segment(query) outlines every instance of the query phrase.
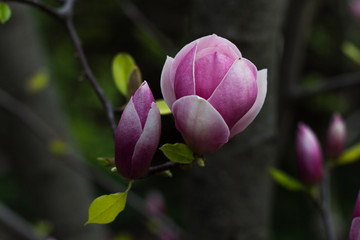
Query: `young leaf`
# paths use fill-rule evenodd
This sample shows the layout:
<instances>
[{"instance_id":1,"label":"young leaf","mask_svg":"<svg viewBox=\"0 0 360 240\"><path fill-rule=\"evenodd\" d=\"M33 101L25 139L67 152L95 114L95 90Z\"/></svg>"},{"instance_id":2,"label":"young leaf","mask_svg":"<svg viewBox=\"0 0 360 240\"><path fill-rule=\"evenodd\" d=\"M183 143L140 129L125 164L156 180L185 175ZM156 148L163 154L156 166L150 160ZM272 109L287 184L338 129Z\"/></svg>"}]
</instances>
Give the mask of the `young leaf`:
<instances>
[{"instance_id":1,"label":"young leaf","mask_svg":"<svg viewBox=\"0 0 360 240\"><path fill-rule=\"evenodd\" d=\"M160 114L163 115L171 114L171 110L170 109L166 103L163 99L158 99L160 100L156 100L156 103L160 111Z\"/></svg>"},{"instance_id":2,"label":"young leaf","mask_svg":"<svg viewBox=\"0 0 360 240\"><path fill-rule=\"evenodd\" d=\"M47 86L49 81L49 77L47 73L45 71L41 70L31 77L27 84L27 88L28 92L33 93L37 93L41 91Z\"/></svg>"},{"instance_id":3,"label":"young leaf","mask_svg":"<svg viewBox=\"0 0 360 240\"><path fill-rule=\"evenodd\" d=\"M188 164L192 163L195 159L194 154L190 148L185 144L180 143L177 143L173 144L164 144L160 149L164 154L170 161L176 162L184 164Z\"/></svg>"},{"instance_id":4,"label":"young leaf","mask_svg":"<svg viewBox=\"0 0 360 240\"><path fill-rule=\"evenodd\" d=\"M9 6L5 3L4 2L0 2L0 20L2 24L3 24L8 21L11 16L11 10Z\"/></svg>"},{"instance_id":5,"label":"young leaf","mask_svg":"<svg viewBox=\"0 0 360 240\"><path fill-rule=\"evenodd\" d=\"M345 150L343 154L339 157L336 163L336 164L340 165L352 163L357 161L360 160L360 143L357 144L353 146L349 149Z\"/></svg>"},{"instance_id":6,"label":"young leaf","mask_svg":"<svg viewBox=\"0 0 360 240\"><path fill-rule=\"evenodd\" d=\"M142 82L142 78L141 73L139 68L135 65L133 70L131 72L128 79L127 92L127 99L130 100L131 96L133 96L138 88L141 86Z\"/></svg>"},{"instance_id":7,"label":"young leaf","mask_svg":"<svg viewBox=\"0 0 360 240\"><path fill-rule=\"evenodd\" d=\"M355 46L355 45L347 41L342 44L342 50L345 55L357 64L360 65L360 52L359 48Z\"/></svg>"},{"instance_id":8,"label":"young leaf","mask_svg":"<svg viewBox=\"0 0 360 240\"><path fill-rule=\"evenodd\" d=\"M275 168L270 168L269 171L270 174L277 183L288 190L293 191L297 191L304 190L305 188L305 186L297 180L293 178L285 173Z\"/></svg>"},{"instance_id":9,"label":"young leaf","mask_svg":"<svg viewBox=\"0 0 360 240\"><path fill-rule=\"evenodd\" d=\"M121 192L108 195L103 195L95 199L90 205L88 215L89 213L88 221L84 224L86 225L90 223L105 224L112 222L120 212L124 210L126 202L127 196L127 191L123 192Z\"/></svg>"},{"instance_id":10,"label":"young leaf","mask_svg":"<svg viewBox=\"0 0 360 240\"><path fill-rule=\"evenodd\" d=\"M131 180L128 185L127 189L123 192L116 193L107 195L103 195L95 199L91 204L88 211L88 221L84 224L86 225L90 223L104 224L112 222L120 212L124 210L128 193L133 184L133 180Z\"/></svg>"},{"instance_id":11,"label":"young leaf","mask_svg":"<svg viewBox=\"0 0 360 240\"><path fill-rule=\"evenodd\" d=\"M114 58L112 65L112 71L114 80L116 85L118 89L125 97L127 96L128 86L128 80L135 66L135 63L133 59L129 54L121 53Z\"/></svg>"}]
</instances>

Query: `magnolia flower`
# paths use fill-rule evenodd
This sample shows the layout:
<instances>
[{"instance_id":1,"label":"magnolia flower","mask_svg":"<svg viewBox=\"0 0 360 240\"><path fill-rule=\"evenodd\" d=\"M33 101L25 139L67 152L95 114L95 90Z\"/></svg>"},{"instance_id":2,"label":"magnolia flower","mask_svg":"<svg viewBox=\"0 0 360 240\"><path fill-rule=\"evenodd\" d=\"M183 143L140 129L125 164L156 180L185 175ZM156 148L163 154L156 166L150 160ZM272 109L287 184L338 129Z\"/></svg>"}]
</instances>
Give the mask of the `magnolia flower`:
<instances>
[{"instance_id":1,"label":"magnolia flower","mask_svg":"<svg viewBox=\"0 0 360 240\"><path fill-rule=\"evenodd\" d=\"M303 123L299 123L298 128L296 140L296 153L300 177L303 182L308 185L313 185L318 183L321 179L323 175L323 164L321 148L317 138L310 128Z\"/></svg>"},{"instance_id":2,"label":"magnolia flower","mask_svg":"<svg viewBox=\"0 0 360 240\"><path fill-rule=\"evenodd\" d=\"M188 44L180 50L174 58L167 57L161 76L161 88L164 99L174 115L176 127L181 133L185 141L194 152L202 154L216 151L231 138L242 131L252 122L259 112L265 99L267 86L267 69L258 71L255 65L241 55L237 47L228 40L213 34L198 39Z\"/></svg>"},{"instance_id":3,"label":"magnolia flower","mask_svg":"<svg viewBox=\"0 0 360 240\"><path fill-rule=\"evenodd\" d=\"M359 191L353 215L353 218L350 231L350 235L349 240L360 240L360 191Z\"/></svg>"},{"instance_id":4,"label":"magnolia flower","mask_svg":"<svg viewBox=\"0 0 360 240\"><path fill-rule=\"evenodd\" d=\"M160 113L150 89L146 81L145 80L128 103L122 115L117 128L115 138L115 163L118 171L125 177L129 179L135 179L143 176L147 172L160 140L161 126L161 122Z\"/></svg>"}]
</instances>

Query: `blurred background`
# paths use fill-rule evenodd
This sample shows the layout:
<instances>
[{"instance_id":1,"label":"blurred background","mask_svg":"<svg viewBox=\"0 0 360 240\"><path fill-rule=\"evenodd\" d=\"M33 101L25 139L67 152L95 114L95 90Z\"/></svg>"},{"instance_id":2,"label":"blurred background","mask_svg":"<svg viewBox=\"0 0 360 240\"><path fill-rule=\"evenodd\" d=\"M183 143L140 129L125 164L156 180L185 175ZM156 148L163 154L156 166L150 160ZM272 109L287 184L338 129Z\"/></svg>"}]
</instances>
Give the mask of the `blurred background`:
<instances>
[{"instance_id":1,"label":"blurred background","mask_svg":"<svg viewBox=\"0 0 360 240\"><path fill-rule=\"evenodd\" d=\"M126 99L116 90L111 71L112 59L120 52L129 53L135 60L141 71L144 80L148 81L156 99L162 98L159 85L161 71L167 55L173 57L187 43L202 36L215 33L235 43L245 57L252 61L259 69L268 68L268 94L262 111L246 131L234 138L217 153L207 156L206 168L195 167L189 170L174 170L172 178L154 176L135 182L125 210L113 223L104 226L94 225L83 226L87 219L87 209L92 200L98 196L124 190L127 181L98 162L97 157L113 157L114 146L113 139L102 105L82 72L75 50L64 27L49 16L31 7L16 3L11 4L12 18L0 28L0 239L45 239L52 236L58 239L113 239L120 240L143 239L293 239L325 239L319 215L310 200L302 192L289 192L275 184L268 173L268 168L274 166L297 178L294 144L297 123L301 121L310 126L323 144L330 119L334 112L340 113L346 121L348 132L346 143L347 148L360 142L360 7L356 8L353 1L333 0L292 0L212 1L198 0L172 1L114 0L110 1L77 1L74 12L74 22L92 70L114 107L125 105ZM360 163L353 163L332 170L331 189L331 208L337 239L347 239L352 213L360 183ZM163 126L161 144L183 141L175 128L172 115L162 116ZM166 162L165 157L158 150L152 165ZM159 205L160 216L146 208L152 201ZM47 0L43 2L57 8L62 1Z\"/></svg>"}]
</instances>

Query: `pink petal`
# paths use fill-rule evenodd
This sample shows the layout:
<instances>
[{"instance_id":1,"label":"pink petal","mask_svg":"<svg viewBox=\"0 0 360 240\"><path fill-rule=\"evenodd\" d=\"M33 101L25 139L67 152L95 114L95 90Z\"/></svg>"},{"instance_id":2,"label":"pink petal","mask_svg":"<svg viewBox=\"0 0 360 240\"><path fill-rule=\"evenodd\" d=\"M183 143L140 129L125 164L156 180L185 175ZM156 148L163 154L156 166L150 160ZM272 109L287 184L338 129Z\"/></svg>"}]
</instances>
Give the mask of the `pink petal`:
<instances>
[{"instance_id":1,"label":"pink petal","mask_svg":"<svg viewBox=\"0 0 360 240\"><path fill-rule=\"evenodd\" d=\"M205 99L208 99L224 77L233 63L234 60L220 53L215 51L206 55L201 58L196 60L195 65L195 77L196 95L197 95Z\"/></svg>"},{"instance_id":2,"label":"pink petal","mask_svg":"<svg viewBox=\"0 0 360 240\"><path fill-rule=\"evenodd\" d=\"M123 176L128 177L132 165L131 161L133 154L135 146L142 133L142 129L141 122L136 111L133 101L133 97L132 97L126 107L122 115L117 128L115 138L115 160L116 166L118 170Z\"/></svg>"},{"instance_id":3,"label":"pink petal","mask_svg":"<svg viewBox=\"0 0 360 240\"><path fill-rule=\"evenodd\" d=\"M323 175L323 164L321 148L318 140L315 134L309 127L302 123L298 123L298 128L296 140L296 153L298 165L298 168L301 179L305 184L310 185L314 185L318 183L321 179Z\"/></svg>"},{"instance_id":4,"label":"pink petal","mask_svg":"<svg viewBox=\"0 0 360 240\"><path fill-rule=\"evenodd\" d=\"M230 54L235 54L236 58L241 58L242 56L238 48L233 43L226 39L218 36L216 34L212 34L198 39L199 43L197 52L200 53L203 49L211 47L224 46L230 46L228 47L232 50L227 53L233 52Z\"/></svg>"},{"instance_id":5,"label":"pink petal","mask_svg":"<svg viewBox=\"0 0 360 240\"><path fill-rule=\"evenodd\" d=\"M160 85L161 83L161 89L163 97L169 108L171 109L173 103L176 99L174 89L173 82L171 82L170 77L170 70L172 65L174 61L174 59L168 56L167 57L164 66L162 70L161 76L161 80Z\"/></svg>"},{"instance_id":6,"label":"pink petal","mask_svg":"<svg viewBox=\"0 0 360 240\"><path fill-rule=\"evenodd\" d=\"M208 54L216 52L220 53L234 60L239 58L237 54L232 50L232 48L226 45L219 45L215 47L210 47L202 49L201 51L197 51L195 61L200 58Z\"/></svg>"},{"instance_id":7,"label":"pink petal","mask_svg":"<svg viewBox=\"0 0 360 240\"><path fill-rule=\"evenodd\" d=\"M244 58L242 58L235 61L227 73L222 81L215 90L212 95L208 100L211 105L220 113L230 129L246 114L253 105L257 96L257 88L256 79L257 71L255 66L248 60Z\"/></svg>"},{"instance_id":8,"label":"pink petal","mask_svg":"<svg viewBox=\"0 0 360 240\"><path fill-rule=\"evenodd\" d=\"M142 127L144 127L147 117L148 114L152 103L155 102L153 95L146 81L145 80L139 88L138 88L133 97L133 102L136 110L140 119Z\"/></svg>"},{"instance_id":9,"label":"pink petal","mask_svg":"<svg viewBox=\"0 0 360 240\"><path fill-rule=\"evenodd\" d=\"M185 141L194 152L201 154L209 153L218 150L221 146L227 142L230 134L227 125L219 113L203 98L194 95L184 97L173 103L173 113L175 120L176 127L181 133Z\"/></svg>"},{"instance_id":10,"label":"pink petal","mask_svg":"<svg viewBox=\"0 0 360 240\"><path fill-rule=\"evenodd\" d=\"M174 84L176 72L179 65L182 60L197 44L197 40L186 45L178 52L174 58L170 68L170 84L174 89Z\"/></svg>"},{"instance_id":11,"label":"pink petal","mask_svg":"<svg viewBox=\"0 0 360 240\"><path fill-rule=\"evenodd\" d=\"M266 96L267 90L267 69L263 69L263 70L258 71L257 78L257 86L258 92L257 97L254 104L246 114L235 124L231 130L230 138L243 131L255 118L258 114L262 107Z\"/></svg>"},{"instance_id":12,"label":"pink petal","mask_svg":"<svg viewBox=\"0 0 360 240\"><path fill-rule=\"evenodd\" d=\"M195 94L194 70L194 65L196 49L197 45L194 45L192 49L181 59L176 70L174 81L174 85L175 95L177 99L182 97L184 96L191 95ZM173 65L177 63L178 59L176 55Z\"/></svg>"},{"instance_id":13,"label":"pink petal","mask_svg":"<svg viewBox=\"0 0 360 240\"><path fill-rule=\"evenodd\" d=\"M356 203L355 206L353 214L353 218L358 217L360 217L360 190L359 190Z\"/></svg>"},{"instance_id":14,"label":"pink petal","mask_svg":"<svg viewBox=\"0 0 360 240\"><path fill-rule=\"evenodd\" d=\"M147 171L149 167L155 153L157 149L159 143L161 132L161 119L159 110L155 102L153 102L146 121L145 126L141 135L137 143L136 144L132 158L132 170L131 172L132 178L138 178L144 175Z\"/></svg>"},{"instance_id":15,"label":"pink petal","mask_svg":"<svg viewBox=\"0 0 360 240\"><path fill-rule=\"evenodd\" d=\"M349 240L360 240L360 217L356 217L358 218L354 218L352 221L350 232L350 235Z\"/></svg>"}]
</instances>

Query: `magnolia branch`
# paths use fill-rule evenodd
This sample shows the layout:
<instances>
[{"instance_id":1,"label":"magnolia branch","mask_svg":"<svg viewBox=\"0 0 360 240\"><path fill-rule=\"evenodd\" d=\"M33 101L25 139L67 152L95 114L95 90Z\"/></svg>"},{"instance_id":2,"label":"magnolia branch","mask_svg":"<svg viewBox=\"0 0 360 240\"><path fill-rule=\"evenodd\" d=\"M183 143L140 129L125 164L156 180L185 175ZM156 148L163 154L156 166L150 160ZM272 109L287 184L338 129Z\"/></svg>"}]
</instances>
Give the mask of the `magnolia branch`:
<instances>
[{"instance_id":1,"label":"magnolia branch","mask_svg":"<svg viewBox=\"0 0 360 240\"><path fill-rule=\"evenodd\" d=\"M87 78L95 91L102 104L105 109L107 118L112 132L113 136L115 136L116 126L114 117L112 104L110 102L106 97L96 78L95 78L89 65L76 30L73 24L72 18L73 8L76 0L69 0L65 1L64 5L58 9L54 9L39 2L34 0L5 0L11 2L17 2L30 5L35 7L47 13L52 17L64 24L66 28L74 46L86 78Z\"/></svg>"}]
</instances>

